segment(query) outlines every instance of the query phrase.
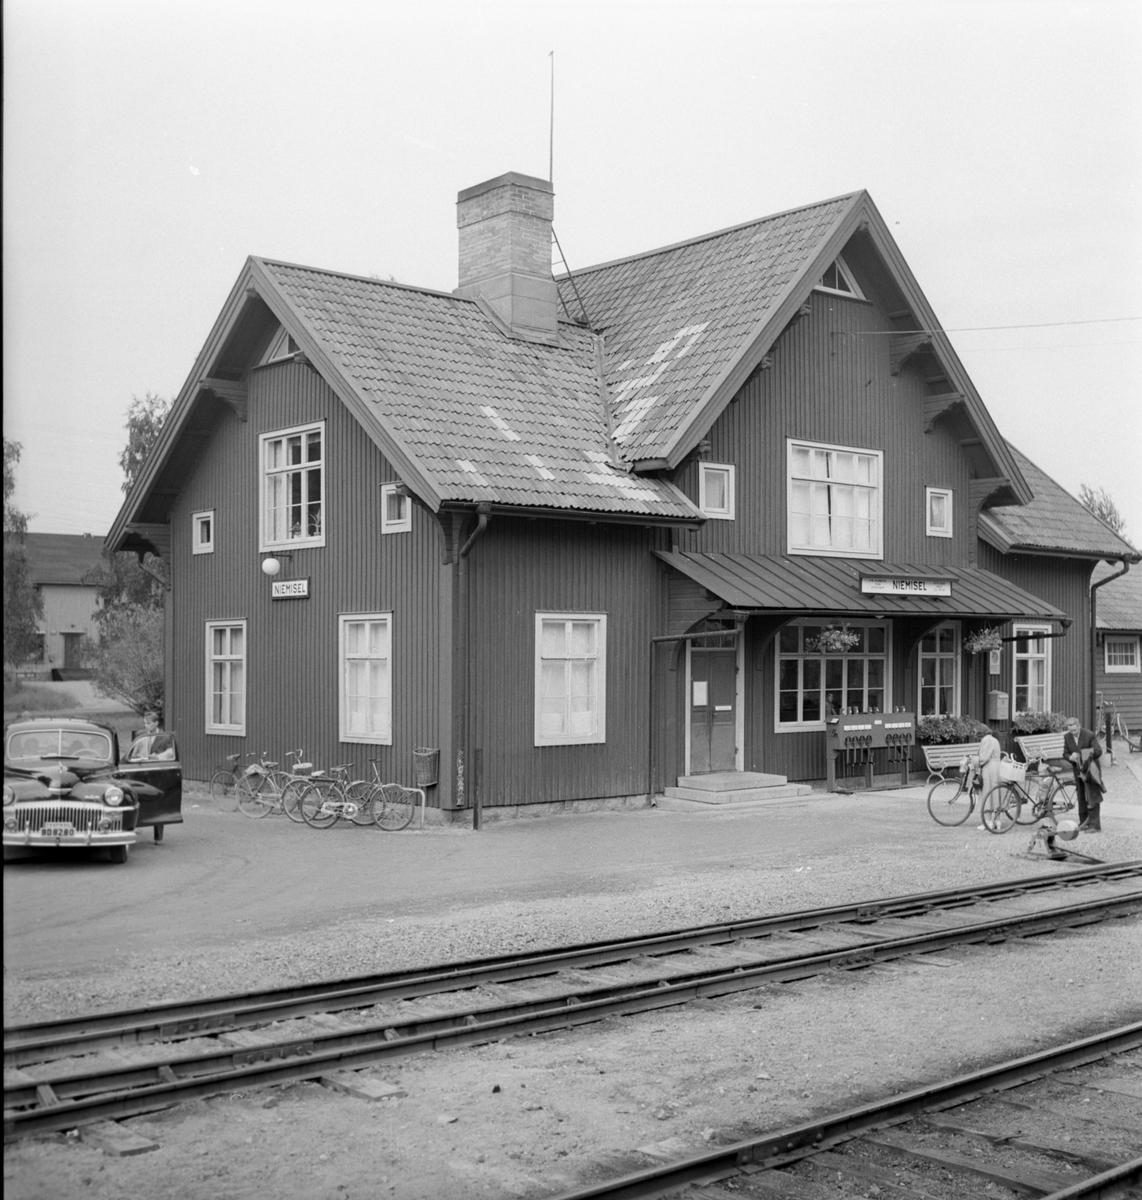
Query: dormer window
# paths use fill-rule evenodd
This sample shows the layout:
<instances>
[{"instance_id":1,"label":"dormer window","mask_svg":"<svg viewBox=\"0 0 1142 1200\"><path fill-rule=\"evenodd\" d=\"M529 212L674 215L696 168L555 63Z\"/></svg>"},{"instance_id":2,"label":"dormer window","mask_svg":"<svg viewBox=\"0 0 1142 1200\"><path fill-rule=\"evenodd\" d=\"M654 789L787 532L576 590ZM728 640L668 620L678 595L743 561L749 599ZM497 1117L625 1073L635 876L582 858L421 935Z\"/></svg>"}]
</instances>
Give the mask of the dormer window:
<instances>
[{"instance_id":1,"label":"dormer window","mask_svg":"<svg viewBox=\"0 0 1142 1200\"><path fill-rule=\"evenodd\" d=\"M286 359L298 352L299 346L284 328L280 328L275 336L262 360L262 365L277 361Z\"/></svg>"},{"instance_id":2,"label":"dormer window","mask_svg":"<svg viewBox=\"0 0 1142 1200\"><path fill-rule=\"evenodd\" d=\"M840 256L827 268L817 285L818 290L858 299L865 299L861 290L841 256Z\"/></svg>"}]
</instances>

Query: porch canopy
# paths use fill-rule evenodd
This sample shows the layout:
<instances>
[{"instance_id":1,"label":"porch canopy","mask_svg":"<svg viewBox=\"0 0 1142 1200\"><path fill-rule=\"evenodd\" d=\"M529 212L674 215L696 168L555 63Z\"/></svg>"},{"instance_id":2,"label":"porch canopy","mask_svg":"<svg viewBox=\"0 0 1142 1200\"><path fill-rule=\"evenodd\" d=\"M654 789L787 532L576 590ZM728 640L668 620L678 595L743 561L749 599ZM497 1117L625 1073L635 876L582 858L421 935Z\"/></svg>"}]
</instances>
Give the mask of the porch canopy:
<instances>
[{"instance_id":1,"label":"porch canopy","mask_svg":"<svg viewBox=\"0 0 1142 1200\"><path fill-rule=\"evenodd\" d=\"M787 616L810 613L978 620L1025 619L1071 623L1070 615L993 573L982 569L908 564L887 564L880 561L808 556L793 557L675 551L656 553L660 559L736 610Z\"/></svg>"}]
</instances>

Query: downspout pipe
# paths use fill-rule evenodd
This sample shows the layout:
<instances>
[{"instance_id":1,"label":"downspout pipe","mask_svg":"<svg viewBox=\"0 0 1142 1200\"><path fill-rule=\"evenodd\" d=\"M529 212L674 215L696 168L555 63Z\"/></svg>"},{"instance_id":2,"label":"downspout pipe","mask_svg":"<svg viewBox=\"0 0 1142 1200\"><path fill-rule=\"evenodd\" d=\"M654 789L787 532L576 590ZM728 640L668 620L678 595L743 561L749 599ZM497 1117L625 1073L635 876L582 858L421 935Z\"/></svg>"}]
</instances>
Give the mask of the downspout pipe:
<instances>
[{"instance_id":1,"label":"downspout pipe","mask_svg":"<svg viewBox=\"0 0 1142 1200\"><path fill-rule=\"evenodd\" d=\"M1090 592L1090 664L1090 686L1089 701L1090 723L1088 727L1097 733L1095 726L1097 720L1096 691L1097 621L1097 590L1105 585L1123 577L1130 568L1130 561L1123 559L1121 571L1091 585Z\"/></svg>"},{"instance_id":2,"label":"downspout pipe","mask_svg":"<svg viewBox=\"0 0 1142 1200\"><path fill-rule=\"evenodd\" d=\"M491 516L491 503L482 501L476 508L477 524L457 554L457 597L460 610L457 626L460 644L457 648L458 667L461 677L456 691L460 704L460 711L454 716L459 758L467 791L472 799L472 829L477 832L481 827L482 804L473 769L472 757L470 753L471 670L470 663L470 581L467 558L477 540L486 530Z\"/></svg>"}]
</instances>

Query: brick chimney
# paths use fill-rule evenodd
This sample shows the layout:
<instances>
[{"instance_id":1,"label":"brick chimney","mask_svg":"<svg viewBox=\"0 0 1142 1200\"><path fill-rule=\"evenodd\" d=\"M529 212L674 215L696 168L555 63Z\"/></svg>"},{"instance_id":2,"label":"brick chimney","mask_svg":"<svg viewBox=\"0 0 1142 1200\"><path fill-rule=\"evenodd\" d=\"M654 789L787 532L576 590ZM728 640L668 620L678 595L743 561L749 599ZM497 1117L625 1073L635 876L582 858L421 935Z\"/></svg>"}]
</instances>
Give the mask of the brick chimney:
<instances>
[{"instance_id":1,"label":"brick chimney","mask_svg":"<svg viewBox=\"0 0 1142 1200\"><path fill-rule=\"evenodd\" d=\"M513 171L461 191L456 204L459 233L459 296L483 299L516 337L524 340L556 344L558 299L551 269L553 191L549 182Z\"/></svg>"}]
</instances>

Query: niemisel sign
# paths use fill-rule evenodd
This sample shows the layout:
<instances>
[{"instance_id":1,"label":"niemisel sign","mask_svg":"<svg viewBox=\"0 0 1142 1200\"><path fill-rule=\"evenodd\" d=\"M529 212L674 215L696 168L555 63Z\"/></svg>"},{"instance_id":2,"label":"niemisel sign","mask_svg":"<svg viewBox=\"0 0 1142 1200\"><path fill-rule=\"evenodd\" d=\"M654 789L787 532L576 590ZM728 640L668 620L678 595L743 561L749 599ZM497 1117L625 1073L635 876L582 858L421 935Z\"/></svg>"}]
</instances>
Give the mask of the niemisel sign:
<instances>
[{"instance_id":1,"label":"niemisel sign","mask_svg":"<svg viewBox=\"0 0 1142 1200\"><path fill-rule=\"evenodd\" d=\"M948 597L952 594L951 580L916 577L878 577L874 576L861 578L861 589L863 594L883 594L903 596L910 595Z\"/></svg>"},{"instance_id":2,"label":"niemisel sign","mask_svg":"<svg viewBox=\"0 0 1142 1200\"><path fill-rule=\"evenodd\" d=\"M276 600L309 598L309 577L300 579L282 580L272 580L271 591L271 599Z\"/></svg>"}]
</instances>

